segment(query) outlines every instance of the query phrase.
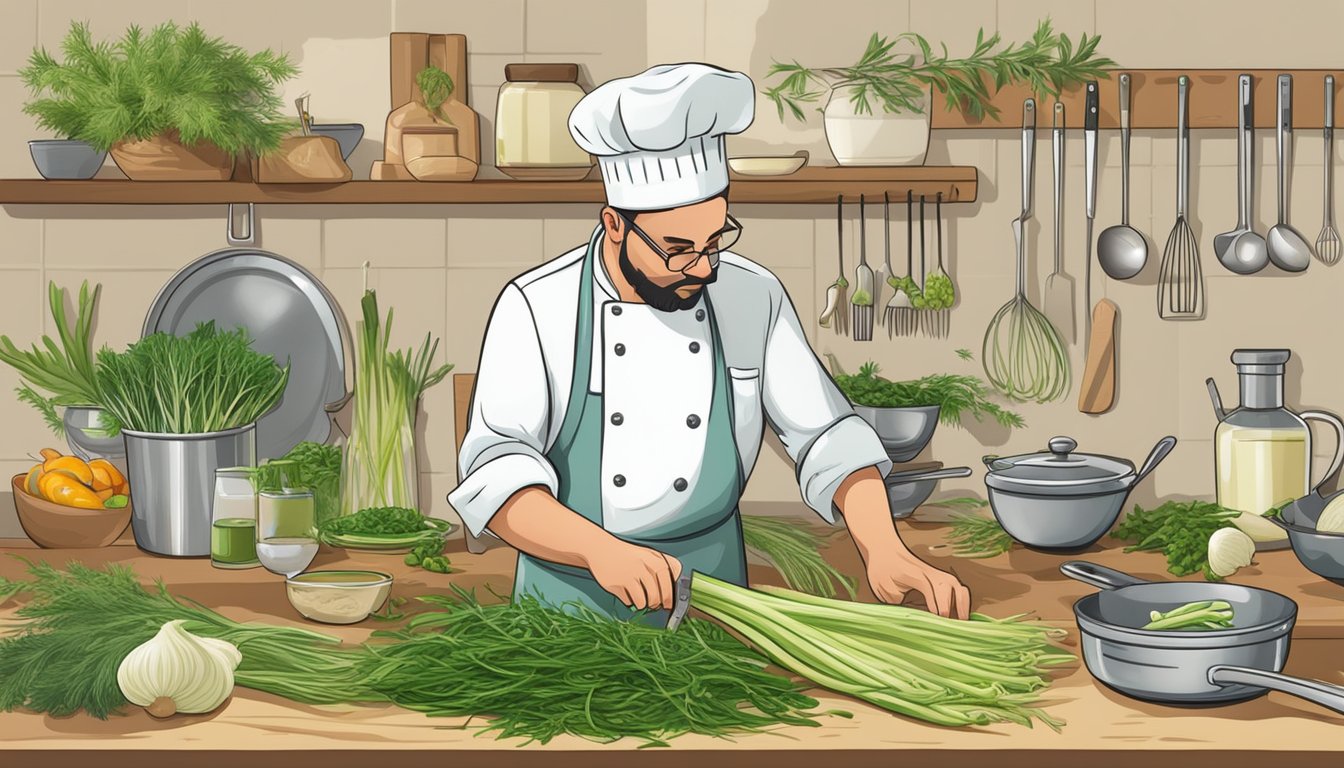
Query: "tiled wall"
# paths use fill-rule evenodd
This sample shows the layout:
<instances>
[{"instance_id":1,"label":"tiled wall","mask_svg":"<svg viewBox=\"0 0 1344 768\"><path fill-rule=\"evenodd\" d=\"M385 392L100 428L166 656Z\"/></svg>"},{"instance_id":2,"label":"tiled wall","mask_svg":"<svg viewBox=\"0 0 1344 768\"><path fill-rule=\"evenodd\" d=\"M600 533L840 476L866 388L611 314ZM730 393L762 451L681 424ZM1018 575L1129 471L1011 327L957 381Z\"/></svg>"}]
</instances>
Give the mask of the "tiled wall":
<instances>
[{"instance_id":1,"label":"tiled wall","mask_svg":"<svg viewBox=\"0 0 1344 768\"><path fill-rule=\"evenodd\" d=\"M288 98L308 90L318 120L364 122L367 136L351 163L359 177L378 156L387 106L387 34L392 31L462 32L469 36L470 101L484 116L483 137L492 135L494 102L506 62L576 61L590 85L669 61L700 60L748 72L760 86L773 59L828 65L853 62L872 32L893 35L912 29L965 54L980 26L1020 40L1048 13L1061 31L1103 35L1102 50L1126 67L1326 67L1338 64L1337 34L1344 26L1344 4L1332 1L1179 0L595 0L366 0L355 2L228 0L4 0L0 32L0 177L35 177L24 141L41 135L20 111L25 95L15 73L35 43L56 47L72 19L88 19L99 36L117 35L126 24L199 19L208 31L250 48L268 46L294 54L304 73L285 87ZM1200 323L1164 323L1155 316L1155 266L1128 284L1105 280L1096 270L1094 300L1106 294L1120 305L1120 388L1117 408L1100 418L1080 415L1072 401L1020 408L1030 427L1011 434L990 426L940 430L926 458L971 465L982 455L1040 448L1052 434L1073 434L1084 448L1139 459L1162 434L1174 433L1182 443L1139 497L1211 494L1213 419L1202 381L1216 375L1228 401L1236 400L1229 354L1235 346L1280 345L1295 349L1288 392L1294 405L1344 410L1337 384L1344 370L1332 326L1344 271L1314 265L1305 276L1233 277L1216 265L1209 242L1235 220L1235 139L1231 130L1195 133L1192 205L1210 291L1208 319ZM260 246L293 258L323 277L352 318L370 261L369 283L397 313L396 342L405 346L428 329L443 336L447 359L472 371L489 308L506 279L581 242L595 221L595 205L258 207ZM979 351L986 324L1012 293L1013 243L1008 223L1019 213L1019 148L1015 131L935 133L927 162L975 165L981 171L978 202L945 208L946 263L961 292L949 339L854 342L815 327L819 299L835 274L836 232L833 207L747 206L736 212L747 228L739 249L781 276L820 353L832 352L851 369L872 358L891 376L910 377L941 371L979 373L978 364L959 361L956 348ZM152 295L185 263L224 244L223 207L58 207L10 205L0 211L0 329L22 344L48 328L43 287L49 279L74 288L85 277L105 286L96 340L120 346L135 338ZM1139 131L1133 141L1131 222L1148 235L1154 265L1174 219L1175 143L1170 135ZM424 402L422 473L435 514L452 515L443 498L455 481L451 387L433 390ZM753 128L729 144L733 153L811 151L815 163L831 163L819 122L782 122L762 99ZM38 447L55 442L34 412L0 395L0 472L20 472ZM1311 240L1320 226L1322 144L1305 130L1298 136L1292 219ZM1036 220L1029 229L1033 300L1051 267L1049 135L1042 129L1037 149ZM1064 247L1068 271L1081 283L1084 243L1081 136L1068 141ZM777 446L764 452L746 495L752 500L797 500L792 470ZM1119 143L1109 134L1102 141L1098 229L1119 219ZM1258 144L1257 223L1262 232L1273 219L1273 136L1263 130ZM893 256L900 271L904 260L904 212L893 211ZM869 210L870 260L881 258L880 209ZM850 272L857 234L852 212L846 226L846 269ZM13 529L7 500L0 504L0 536ZM0 393L12 389L16 377L2 369ZM1081 344L1072 353L1075 374L1081 372ZM485 160L490 163L494 142L483 141ZM961 488L981 488L978 473Z\"/></svg>"}]
</instances>

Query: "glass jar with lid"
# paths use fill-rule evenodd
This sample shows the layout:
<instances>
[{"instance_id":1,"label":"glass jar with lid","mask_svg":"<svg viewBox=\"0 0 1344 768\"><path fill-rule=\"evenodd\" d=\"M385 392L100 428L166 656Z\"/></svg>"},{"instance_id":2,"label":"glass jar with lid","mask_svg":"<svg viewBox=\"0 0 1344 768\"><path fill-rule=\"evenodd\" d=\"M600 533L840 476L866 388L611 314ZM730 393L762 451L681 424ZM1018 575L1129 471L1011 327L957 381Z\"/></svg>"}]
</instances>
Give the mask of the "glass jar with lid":
<instances>
[{"instance_id":1,"label":"glass jar with lid","mask_svg":"<svg viewBox=\"0 0 1344 768\"><path fill-rule=\"evenodd\" d=\"M505 67L506 82L500 89L495 120L496 140L496 167L510 177L521 180L579 180L588 176L593 164L593 158L573 141L568 126L569 114L586 93L578 83L578 64L555 63L551 64L510 64Z\"/></svg>"}]
</instances>

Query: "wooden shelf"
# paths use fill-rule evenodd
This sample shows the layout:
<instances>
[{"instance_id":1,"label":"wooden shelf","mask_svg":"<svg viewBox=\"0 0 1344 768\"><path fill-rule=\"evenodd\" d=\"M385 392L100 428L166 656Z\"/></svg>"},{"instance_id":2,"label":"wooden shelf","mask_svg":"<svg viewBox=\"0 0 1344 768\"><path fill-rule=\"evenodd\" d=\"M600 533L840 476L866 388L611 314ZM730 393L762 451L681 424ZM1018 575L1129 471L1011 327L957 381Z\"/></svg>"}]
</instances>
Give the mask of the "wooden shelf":
<instances>
[{"instance_id":1,"label":"wooden shelf","mask_svg":"<svg viewBox=\"0 0 1344 768\"><path fill-rule=\"evenodd\" d=\"M479 180L468 182L354 181L341 184L258 184L248 181L210 182L138 182L115 179L80 181L0 180L0 204L133 204L142 205L255 203L262 204L498 204L599 203L605 199L600 181L556 182L528 182L509 180ZM904 199L908 192L933 198L941 191L947 203L973 203L977 193L977 169L967 166L943 167L883 167L863 168L809 167L783 178L733 177L729 198L736 203L834 204L837 194L857 200L860 194L879 199L885 191L893 200Z\"/></svg>"},{"instance_id":2,"label":"wooden shelf","mask_svg":"<svg viewBox=\"0 0 1344 768\"><path fill-rule=\"evenodd\" d=\"M1190 77L1188 121L1191 129L1237 128L1238 75L1252 74L1255 128L1271 129L1277 125L1277 75L1293 75L1293 126L1298 129L1321 129L1324 121L1324 76L1335 74L1335 88L1344 87L1344 70L1194 69L1113 69L1110 79L1099 79L1100 128L1119 129L1118 74L1127 71L1131 76L1131 128L1136 129L1175 129L1177 125L1177 80L1183 74ZM988 129L1021 128L1022 102L1031 95L1027 87L1006 85L990 102L1000 111L998 118L975 121L959 110L947 110L945 98L936 94L930 123L934 129ZM1059 100L1065 104L1066 127L1082 129L1084 114L1084 91L1081 85L1063 93ZM1037 105L1037 130L1051 127L1053 100L1047 98ZM1336 99L1335 126L1344 125L1344 100Z\"/></svg>"}]
</instances>

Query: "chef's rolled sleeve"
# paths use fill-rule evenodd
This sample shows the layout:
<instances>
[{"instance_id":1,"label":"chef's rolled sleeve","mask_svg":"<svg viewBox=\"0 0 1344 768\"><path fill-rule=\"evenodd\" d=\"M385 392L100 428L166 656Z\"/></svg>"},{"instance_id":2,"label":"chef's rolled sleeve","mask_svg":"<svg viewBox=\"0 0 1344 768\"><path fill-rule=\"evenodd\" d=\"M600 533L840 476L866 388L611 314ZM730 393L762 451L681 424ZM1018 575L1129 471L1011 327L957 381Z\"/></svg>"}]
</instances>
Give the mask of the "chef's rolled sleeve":
<instances>
[{"instance_id":1,"label":"chef's rolled sleeve","mask_svg":"<svg viewBox=\"0 0 1344 768\"><path fill-rule=\"evenodd\" d=\"M535 321L525 296L515 283L508 284L502 292L493 309L483 343L468 421L468 428L458 455L459 484L447 497L473 535L481 536L500 507L517 491L528 486L545 486L554 496L558 488L558 475L544 454L551 416L547 375Z\"/></svg>"},{"instance_id":2,"label":"chef's rolled sleeve","mask_svg":"<svg viewBox=\"0 0 1344 768\"><path fill-rule=\"evenodd\" d=\"M852 472L874 466L883 477L891 471L892 463L871 426L858 416L807 342L796 311L782 286L777 284L777 297L765 351L763 377L763 404L771 425L794 463L800 490L807 505L828 522L835 523L834 494Z\"/></svg>"}]
</instances>

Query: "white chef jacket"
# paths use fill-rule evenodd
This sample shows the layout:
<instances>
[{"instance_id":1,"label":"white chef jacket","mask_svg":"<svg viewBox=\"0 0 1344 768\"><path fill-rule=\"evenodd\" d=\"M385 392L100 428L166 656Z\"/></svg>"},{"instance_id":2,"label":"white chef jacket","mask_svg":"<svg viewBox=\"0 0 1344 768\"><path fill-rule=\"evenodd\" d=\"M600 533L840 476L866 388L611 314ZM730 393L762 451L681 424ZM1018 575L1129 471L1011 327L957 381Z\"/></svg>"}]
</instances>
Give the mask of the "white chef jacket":
<instances>
[{"instance_id":1,"label":"white chef jacket","mask_svg":"<svg viewBox=\"0 0 1344 768\"><path fill-rule=\"evenodd\" d=\"M732 388L735 445L744 478L750 475L758 454L767 420L794 462L802 499L827 522L835 522L834 492L853 471L874 465L884 477L893 466L873 429L856 414L809 346L793 305L779 280L763 267L735 253L722 252L716 281L701 290L709 292ZM519 489L537 484L558 493L558 474L545 456L558 436L569 403L575 346L576 307L586 244L523 274L506 284L494 305L484 339L468 426L458 459L460 483L447 498L474 535L481 535L498 509ZM634 354L614 356L618 338L630 346L656 340L668 351L683 338L708 342L690 319L705 306L704 298L690 309L664 314L641 303L622 303L602 264L600 249L595 255L592 369L588 390L604 394L603 477L613 461L621 461L631 489L603 484L604 526L614 533L635 533L675 512L677 497L666 480L673 474L693 480L703 451L704 429L663 432L614 428L610 417L618 400L652 419L661 405L679 422L684 411L708 415L712 349L655 366L630 367ZM670 315L663 330L654 330L656 315ZM648 442L631 451L629 440L640 435ZM607 380L603 371L621 370L618 380ZM669 403L680 391L685 402ZM612 318L614 305L625 311ZM633 321L612 327L622 317Z\"/></svg>"}]
</instances>

